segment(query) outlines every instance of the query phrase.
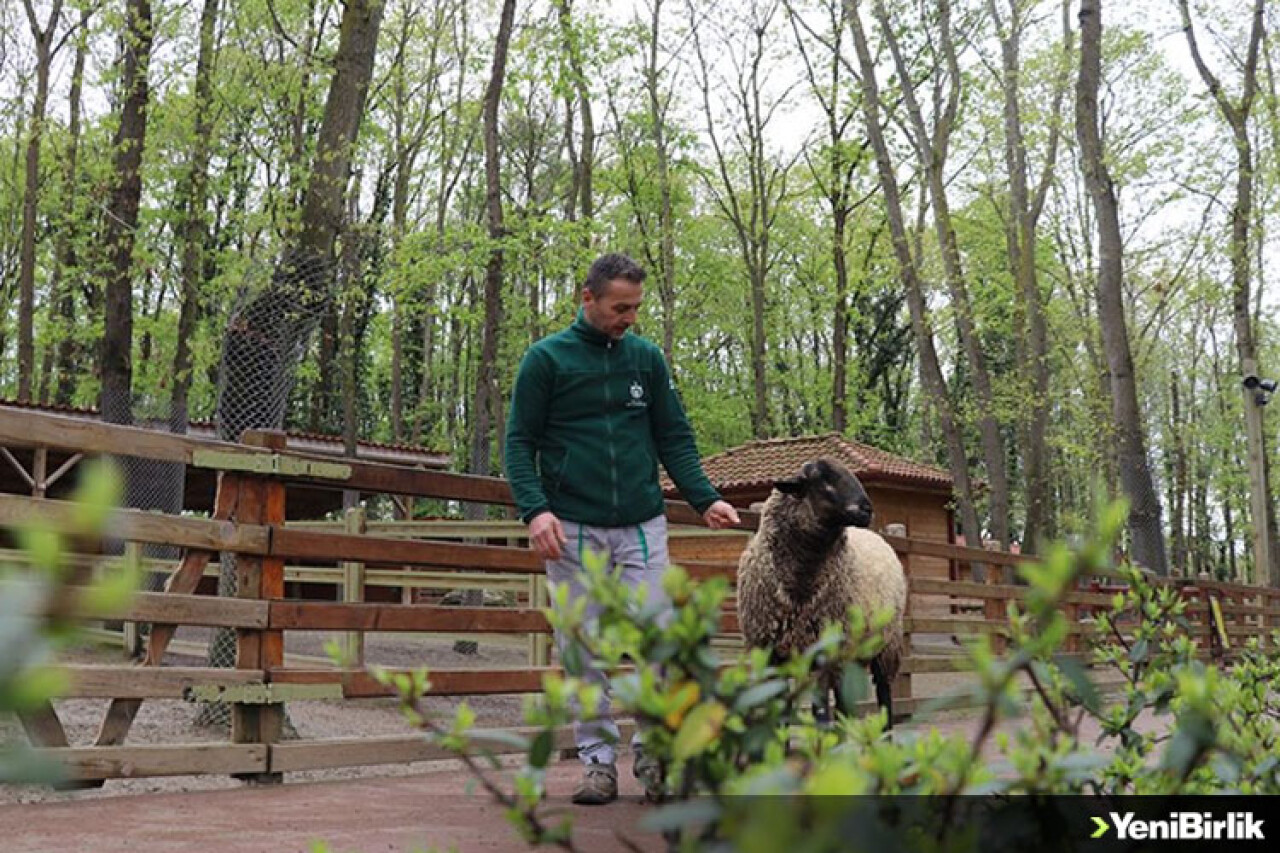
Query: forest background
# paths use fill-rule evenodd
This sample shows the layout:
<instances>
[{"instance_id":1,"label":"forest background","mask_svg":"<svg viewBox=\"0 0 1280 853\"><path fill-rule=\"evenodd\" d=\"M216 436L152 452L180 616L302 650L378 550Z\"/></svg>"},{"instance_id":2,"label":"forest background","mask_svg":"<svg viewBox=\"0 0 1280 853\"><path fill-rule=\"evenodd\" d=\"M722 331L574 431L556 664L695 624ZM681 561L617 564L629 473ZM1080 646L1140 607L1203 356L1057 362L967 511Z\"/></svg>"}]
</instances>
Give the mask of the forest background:
<instances>
[{"instance_id":1,"label":"forest background","mask_svg":"<svg viewBox=\"0 0 1280 853\"><path fill-rule=\"evenodd\" d=\"M217 419L228 381L229 323L249 306L292 304L314 313L316 329L281 369L292 379L278 416L288 428L443 449L461 470L498 474L505 403L524 348L571 321L585 268L600 251L627 251L650 271L640 331L665 350L704 454L763 438L834 431L950 470L962 529L1029 550L1082 529L1098 492L1129 496L1131 554L1158 571L1280 582L1275 513L1269 465L1277 427L1264 419L1266 388L1242 389L1243 376L1280 377L1276 336L1277 238L1270 229L1280 200L1279 6L1258 0L1137 0L1099 10L1099 0L645 0L620 7L597 0L243 0L24 0L0 4L0 399L100 409L107 420L168 424ZM282 272L304 249L321 260L301 290L282 290Z\"/></svg>"}]
</instances>

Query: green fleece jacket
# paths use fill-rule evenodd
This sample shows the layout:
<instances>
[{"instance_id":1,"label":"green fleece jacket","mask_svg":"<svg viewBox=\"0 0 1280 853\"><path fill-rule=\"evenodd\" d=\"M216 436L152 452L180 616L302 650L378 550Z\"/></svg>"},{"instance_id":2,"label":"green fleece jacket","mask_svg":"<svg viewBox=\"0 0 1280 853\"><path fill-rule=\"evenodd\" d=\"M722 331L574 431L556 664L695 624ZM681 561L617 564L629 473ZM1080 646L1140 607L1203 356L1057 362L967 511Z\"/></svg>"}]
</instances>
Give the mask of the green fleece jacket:
<instances>
[{"instance_id":1,"label":"green fleece jacket","mask_svg":"<svg viewBox=\"0 0 1280 853\"><path fill-rule=\"evenodd\" d=\"M515 383L507 424L504 465L522 520L527 522L548 509L562 519L601 527L632 526L663 513L665 508L658 475L658 462L662 464L685 499L701 513L720 498L702 470L694 436L674 388L663 354L654 344L631 333L615 341L589 324L581 313L569 328L533 344L522 360Z\"/></svg>"}]
</instances>

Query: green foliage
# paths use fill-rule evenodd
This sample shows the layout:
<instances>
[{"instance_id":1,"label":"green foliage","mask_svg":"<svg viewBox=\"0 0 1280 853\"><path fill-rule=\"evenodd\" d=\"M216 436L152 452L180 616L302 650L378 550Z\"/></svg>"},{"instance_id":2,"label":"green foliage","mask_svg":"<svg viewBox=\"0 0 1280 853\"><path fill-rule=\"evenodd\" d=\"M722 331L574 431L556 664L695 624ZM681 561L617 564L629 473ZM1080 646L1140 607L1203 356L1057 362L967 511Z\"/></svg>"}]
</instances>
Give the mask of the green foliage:
<instances>
[{"instance_id":1,"label":"green foliage","mask_svg":"<svg viewBox=\"0 0 1280 853\"><path fill-rule=\"evenodd\" d=\"M1010 612L1008 648L998 654L987 636L965 647L975 675L967 694L981 709L974 734L967 736L917 724L889 733L883 714L840 713L833 727L816 726L810 709L819 669L838 667L845 712L867 694L859 660L874 652L886 614L851 613L846 626L830 625L815 645L786 663L771 665L767 651L753 650L725 663L710 648L728 586L722 578L698 584L675 566L662 579L675 611L665 620L643 590L629 590L596 559L586 560L585 588L603 610L595 622L585 623L582 599L572 608L563 588L548 616L577 651L566 655L567 677L548 676L543 697L527 705L527 721L539 732L528 740L501 735L502 743L524 750L528 759L512 793L496 790L477 762L485 753L464 707L449 726L422 718L415 697L421 681L398 685L414 723L471 763L526 841L572 847L570 828L543 820L540 774L549 760L554 729L571 721L574 708L596 708L597 690L574 677L586 655L610 671L614 701L638 721L647 754L657 757L667 771L667 800L641 822L684 850L829 850L847 846L851 807L870 809L855 822L869 849L906 838L923 850L974 850L976 841L954 804L959 795L1029 794L1280 793L1280 763L1274 759L1280 709L1273 687L1280 665L1274 650L1250 644L1228 670L1208 666L1188 634L1184 599L1129 567L1113 568L1110 558L1128 512L1121 502L1100 512L1095 534L1074 552L1059 545L1040 563L1023 567L1026 595ZM1092 654L1083 658L1062 653L1069 626L1062 603L1083 578L1101 572L1117 575L1127 584L1096 622L1102 634ZM882 813L856 800L822 795L908 794L939 807ZM1104 695L1097 681L1107 671L1123 676L1120 691Z\"/></svg>"}]
</instances>

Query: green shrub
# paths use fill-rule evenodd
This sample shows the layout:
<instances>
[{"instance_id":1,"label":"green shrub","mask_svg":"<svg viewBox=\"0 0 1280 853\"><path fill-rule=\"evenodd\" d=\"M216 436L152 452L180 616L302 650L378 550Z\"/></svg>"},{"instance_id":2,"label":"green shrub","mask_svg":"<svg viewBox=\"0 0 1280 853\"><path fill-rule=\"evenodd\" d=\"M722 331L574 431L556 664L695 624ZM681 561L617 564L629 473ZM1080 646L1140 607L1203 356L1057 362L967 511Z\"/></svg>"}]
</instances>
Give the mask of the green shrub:
<instances>
[{"instance_id":1,"label":"green shrub","mask_svg":"<svg viewBox=\"0 0 1280 853\"><path fill-rule=\"evenodd\" d=\"M676 566L662 580L675 608L674 618L660 627L644 596L627 589L596 560L587 562L586 588L604 609L596 625L585 625L582 605L570 607L564 590L548 618L573 638L576 651L565 656L570 674L587 654L611 671L614 703L637 720L647 750L668 768L669 801L645 817L646 828L663 832L679 850L837 850L850 838L850 799L800 795L926 795L935 807L917 812L869 809L855 824L863 849L877 849L877 839L915 837L921 849L976 849L959 802L962 795L1216 793L1280 793L1280 762L1276 751L1280 705L1272 685L1280 675L1275 636L1266 652L1252 642L1227 671L1205 665L1189 637L1184 602L1167 587L1154 587L1138 570L1119 569L1129 586L1097 620L1102 635L1092 651L1092 670L1061 651L1069 628L1062 599L1088 574L1111 569L1109 556L1127 514L1123 504L1103 511L1096 535L1078 551L1056 548L1041 562L1021 568L1028 596L1010 609L1008 649L998 655L986 636L964 647L975 671L967 699L976 700L980 716L975 733L945 735L918 724L950 703L944 698L919 713L912 729L887 732L882 711L861 718L841 713L831 728L816 727L811 711L818 668L841 668L840 704L847 709L868 696L866 672L856 662L875 650L882 613L869 625L855 612L845 626L829 626L818 643L789 662L773 666L764 651L750 651L725 666L710 645L729 586L722 578L698 584ZM573 848L570 826L543 820L541 772L550 760L555 729L572 721L572 707L595 708L596 690L571 676L547 678L542 698L527 705L527 718L539 734L510 742L528 755L513 794L503 791L486 776L484 744L477 740L465 707L448 727L424 718L417 700L427 682L400 683L400 692L415 723L465 759L501 803L523 839ZM1106 670L1122 675L1121 691L1104 698L1093 679ZM1091 718L1102 728L1096 743L1083 739L1081 725ZM997 733L997 723L1017 717L1021 722L1012 733ZM1156 717L1160 725L1139 725L1143 715Z\"/></svg>"}]
</instances>

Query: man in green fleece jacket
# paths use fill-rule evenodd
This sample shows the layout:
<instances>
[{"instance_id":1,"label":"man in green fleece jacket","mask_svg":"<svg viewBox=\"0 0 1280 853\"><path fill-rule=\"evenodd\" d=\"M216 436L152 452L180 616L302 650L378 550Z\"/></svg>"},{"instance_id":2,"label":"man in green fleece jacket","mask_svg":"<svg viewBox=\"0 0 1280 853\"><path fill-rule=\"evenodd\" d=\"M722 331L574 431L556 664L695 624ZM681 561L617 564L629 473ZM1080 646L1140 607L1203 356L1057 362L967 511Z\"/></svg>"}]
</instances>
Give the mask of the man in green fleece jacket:
<instances>
[{"instance_id":1,"label":"man in green fleece jacket","mask_svg":"<svg viewBox=\"0 0 1280 853\"><path fill-rule=\"evenodd\" d=\"M570 586L571 599L581 596L582 556L588 549L605 554L630 586L645 584L651 600L663 598L660 578L667 565L667 528L657 466L660 461L683 496L701 514L710 528L725 528L739 523L738 513L713 488L702 469L695 441L660 348L628 331L635 324L643 295L644 270L623 254L605 254L592 263L582 291L582 307L573 325L534 344L523 358L515 383L506 432L505 468L522 520L529 525L530 546L545 560L549 584ZM573 802L588 804L606 803L617 797L616 744L620 733L610 714L607 692L595 720L575 724L575 738L586 771ZM639 738L633 738L634 771L651 799L661 795L661 767L639 752ZM589 667L582 677L606 685L605 675ZM564 637L555 637L563 659Z\"/></svg>"}]
</instances>

